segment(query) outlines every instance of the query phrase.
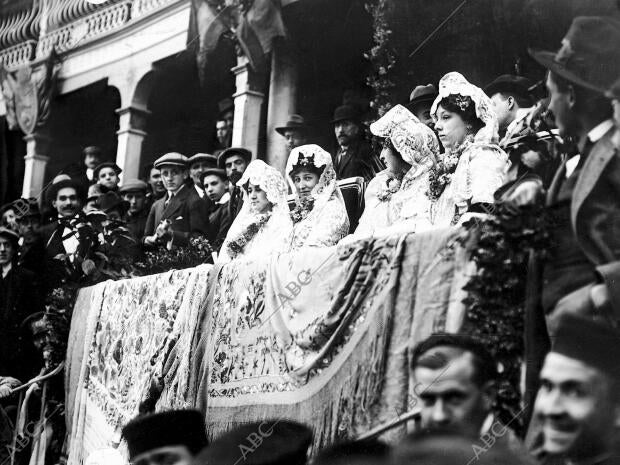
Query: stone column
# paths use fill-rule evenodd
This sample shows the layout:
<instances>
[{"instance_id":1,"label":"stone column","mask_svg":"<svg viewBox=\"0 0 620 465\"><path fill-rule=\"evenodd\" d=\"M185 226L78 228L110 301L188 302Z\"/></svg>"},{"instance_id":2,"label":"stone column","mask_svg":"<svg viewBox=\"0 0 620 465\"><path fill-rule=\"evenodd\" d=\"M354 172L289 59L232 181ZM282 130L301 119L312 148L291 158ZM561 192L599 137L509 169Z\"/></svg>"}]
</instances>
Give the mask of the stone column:
<instances>
[{"instance_id":1,"label":"stone column","mask_svg":"<svg viewBox=\"0 0 620 465\"><path fill-rule=\"evenodd\" d=\"M126 107L115 110L119 116L119 130L117 131L118 141L116 161L117 165L123 170L121 177L126 180L140 177L140 162L141 158L142 144L146 134L145 130L147 118L150 113L146 108L136 104L133 104Z\"/></svg>"},{"instance_id":2,"label":"stone column","mask_svg":"<svg viewBox=\"0 0 620 465\"><path fill-rule=\"evenodd\" d=\"M276 40L272 54L267 122L267 162L283 172L289 155L284 138L275 131L276 127L284 125L288 121L288 116L296 112L297 68L295 59L287 43L283 40Z\"/></svg>"},{"instance_id":3,"label":"stone column","mask_svg":"<svg viewBox=\"0 0 620 465\"><path fill-rule=\"evenodd\" d=\"M232 142L232 146L241 146L251 150L255 158L257 155L260 131L261 107L264 100L264 94L256 90L260 77L253 72L246 58L242 56L238 58L238 65L230 70L235 74L236 84L236 91L233 96L234 102L234 116Z\"/></svg>"},{"instance_id":4,"label":"stone column","mask_svg":"<svg viewBox=\"0 0 620 465\"><path fill-rule=\"evenodd\" d=\"M46 134L36 131L33 133L29 134L24 137L26 143L25 168L22 192L22 197L27 198L33 197L38 198L40 197L44 188L45 169L49 160L48 152L50 139Z\"/></svg>"}]
</instances>

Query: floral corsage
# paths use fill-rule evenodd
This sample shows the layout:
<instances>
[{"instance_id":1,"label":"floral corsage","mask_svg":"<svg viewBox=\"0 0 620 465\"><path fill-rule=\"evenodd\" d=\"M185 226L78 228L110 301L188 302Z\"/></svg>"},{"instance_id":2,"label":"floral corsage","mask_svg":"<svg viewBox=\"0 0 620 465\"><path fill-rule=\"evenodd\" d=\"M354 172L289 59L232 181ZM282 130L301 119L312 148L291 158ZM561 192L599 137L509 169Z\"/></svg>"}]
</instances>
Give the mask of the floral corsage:
<instances>
[{"instance_id":1,"label":"floral corsage","mask_svg":"<svg viewBox=\"0 0 620 465\"><path fill-rule=\"evenodd\" d=\"M271 216L270 212L265 214L260 214L256 216L255 220L248 225L233 239L227 244L228 255L232 258L234 258L242 252L247 245L256 235L269 220Z\"/></svg>"},{"instance_id":2,"label":"floral corsage","mask_svg":"<svg viewBox=\"0 0 620 465\"><path fill-rule=\"evenodd\" d=\"M313 208L314 204L314 198L311 196L300 198L295 207L290 213L291 218L294 224L299 222L305 219Z\"/></svg>"},{"instance_id":3,"label":"floral corsage","mask_svg":"<svg viewBox=\"0 0 620 465\"><path fill-rule=\"evenodd\" d=\"M378 200L382 202L386 202L390 200L394 193L398 192L401 186L401 180L394 178L389 178L386 183L386 187L380 190L377 195Z\"/></svg>"},{"instance_id":4,"label":"floral corsage","mask_svg":"<svg viewBox=\"0 0 620 465\"><path fill-rule=\"evenodd\" d=\"M429 186L427 194L431 201L436 201L442 194L447 186L451 181L459 160L459 156L455 154L447 154L443 160L430 168L429 173Z\"/></svg>"}]
</instances>

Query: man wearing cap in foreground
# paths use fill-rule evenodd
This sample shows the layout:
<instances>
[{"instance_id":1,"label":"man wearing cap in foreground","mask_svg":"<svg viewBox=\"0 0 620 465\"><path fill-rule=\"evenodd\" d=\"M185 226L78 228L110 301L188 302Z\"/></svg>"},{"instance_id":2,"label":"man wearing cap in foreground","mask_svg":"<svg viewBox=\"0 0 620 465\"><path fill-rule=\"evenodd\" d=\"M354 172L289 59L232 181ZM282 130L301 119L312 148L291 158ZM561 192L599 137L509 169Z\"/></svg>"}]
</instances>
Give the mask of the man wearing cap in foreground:
<instances>
[{"instance_id":1,"label":"man wearing cap in foreground","mask_svg":"<svg viewBox=\"0 0 620 465\"><path fill-rule=\"evenodd\" d=\"M420 121L428 126L432 129L434 129L434 122L431 116L430 112L432 104L438 95L435 85L428 83L430 84L416 86L410 95L409 103L405 105Z\"/></svg>"},{"instance_id":2,"label":"man wearing cap in foreground","mask_svg":"<svg viewBox=\"0 0 620 465\"><path fill-rule=\"evenodd\" d=\"M243 197L241 187L235 185L241 178L248 165L252 160L252 152L242 147L231 147L221 152L218 158L218 168L224 169L229 180L229 190L231 197L228 204L230 221L234 221L243 204Z\"/></svg>"},{"instance_id":3,"label":"man wearing cap in foreground","mask_svg":"<svg viewBox=\"0 0 620 465\"><path fill-rule=\"evenodd\" d=\"M119 190L120 195L128 204L128 210L126 220L126 226L136 240L140 241L144 235L144 232L149 211L146 207L146 196L148 188L147 184L143 181L136 179L132 179L123 183Z\"/></svg>"},{"instance_id":4,"label":"man wearing cap in foreground","mask_svg":"<svg viewBox=\"0 0 620 465\"><path fill-rule=\"evenodd\" d=\"M362 114L355 105L343 105L336 108L332 120L335 135L338 143L338 147L333 157L334 166L338 180L350 177L361 176L368 182L374 177L376 173L385 169L383 163L373 152L370 143L365 140L361 120Z\"/></svg>"},{"instance_id":5,"label":"man wearing cap in foreground","mask_svg":"<svg viewBox=\"0 0 620 465\"><path fill-rule=\"evenodd\" d=\"M196 410L172 410L163 412L136 417L125 426L122 431L122 436L126 442L129 453L129 458L131 465L190 465L197 454L207 445L206 430L202 414Z\"/></svg>"},{"instance_id":6,"label":"man wearing cap in foreground","mask_svg":"<svg viewBox=\"0 0 620 465\"><path fill-rule=\"evenodd\" d=\"M615 449L614 443L620 421L620 365L617 359L620 352L620 333L616 330L587 318L566 314L560 319L551 350L546 356L540 376L540 387L534 404L534 420L539 426L535 444L541 447L534 451L542 460L561 458L568 464L608 465L620 463L620 455Z\"/></svg>"},{"instance_id":7,"label":"man wearing cap in foreground","mask_svg":"<svg viewBox=\"0 0 620 465\"><path fill-rule=\"evenodd\" d=\"M192 234L206 234L208 230L208 219L204 205L196 191L189 186L186 181L188 176L188 159L183 155L175 152L171 152L164 155L155 161L154 166L160 170L163 182L167 192L165 196L153 204L147 218L143 242L146 246L153 247L160 245L171 246L183 246L187 244Z\"/></svg>"},{"instance_id":8,"label":"man wearing cap in foreground","mask_svg":"<svg viewBox=\"0 0 620 465\"><path fill-rule=\"evenodd\" d=\"M195 465L227 464L262 465L304 465L307 461L307 452L312 440L312 431L307 427L296 422L279 418L246 424L224 434L210 444L195 460Z\"/></svg>"},{"instance_id":9,"label":"man wearing cap in foreground","mask_svg":"<svg viewBox=\"0 0 620 465\"><path fill-rule=\"evenodd\" d=\"M526 310L526 352L528 371L526 378L526 403L535 390L541 359L548 347L547 333L553 336L560 316L566 313L585 315L603 320L615 327L620 320L620 237L617 231L620 214L620 155L612 143L617 134L612 118L612 106L604 94L620 74L620 20L610 17L576 17L557 52L531 51L532 56L549 70L546 82L550 95L550 108L561 136L575 138L580 154L565 161L561 164L547 193L543 192L542 181L529 178L516 185L509 198L519 206L541 201L545 197L550 219L551 244L544 265L539 260L530 263L528 304Z\"/></svg>"},{"instance_id":10,"label":"man wearing cap in foreground","mask_svg":"<svg viewBox=\"0 0 620 465\"><path fill-rule=\"evenodd\" d=\"M28 358L24 356L26 352L25 342L20 328L21 322L30 314L42 309L40 298L42 294L36 283L35 274L16 264L17 260L19 235L14 231L4 227L0 227L0 342L0 377L9 376L26 382L33 373Z\"/></svg>"},{"instance_id":11,"label":"man wearing cap in foreground","mask_svg":"<svg viewBox=\"0 0 620 465\"><path fill-rule=\"evenodd\" d=\"M308 143L308 134L309 128L302 116L297 114L292 114L284 126L275 128L276 131L286 139L286 146L288 152L297 147Z\"/></svg>"}]
</instances>

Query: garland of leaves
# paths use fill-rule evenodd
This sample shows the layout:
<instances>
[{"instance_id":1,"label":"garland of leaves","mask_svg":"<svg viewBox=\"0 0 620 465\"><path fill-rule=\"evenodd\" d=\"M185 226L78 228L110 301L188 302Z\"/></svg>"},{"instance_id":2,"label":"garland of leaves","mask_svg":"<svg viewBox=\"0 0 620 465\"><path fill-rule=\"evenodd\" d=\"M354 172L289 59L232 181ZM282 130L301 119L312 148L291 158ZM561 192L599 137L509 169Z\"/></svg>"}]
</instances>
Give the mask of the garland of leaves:
<instances>
[{"instance_id":1,"label":"garland of leaves","mask_svg":"<svg viewBox=\"0 0 620 465\"><path fill-rule=\"evenodd\" d=\"M387 18L390 7L392 2L388 0L367 0L365 4L365 9L372 17L374 46L363 56L371 63L373 72L367 78L367 83L373 90L373 99L370 104L372 108L376 111L379 117L383 116L391 107L393 103L392 89L396 86L390 77L390 72L394 67L396 63L396 54L390 43L390 38L393 32L390 28Z\"/></svg>"},{"instance_id":2,"label":"garland of leaves","mask_svg":"<svg viewBox=\"0 0 620 465\"><path fill-rule=\"evenodd\" d=\"M234 258L242 252L246 246L256 235L269 220L271 216L271 212L266 214L261 214L257 215L256 220L252 222L227 244L227 249L228 255L232 258Z\"/></svg>"},{"instance_id":3,"label":"garland of leaves","mask_svg":"<svg viewBox=\"0 0 620 465\"><path fill-rule=\"evenodd\" d=\"M518 413L521 409L519 387L524 350L523 339L527 267L531 250L543 256L550 243L548 231L548 219L543 206L526 207L519 209L503 204L494 204L492 215L483 219L474 219L464 224L469 235L477 235L477 241L471 256L477 268L477 273L472 276L464 288L469 294L464 300L467 310L467 316L464 331L482 341L502 367L495 409L501 421L512 426L519 435L523 432L524 426Z\"/></svg>"}]
</instances>

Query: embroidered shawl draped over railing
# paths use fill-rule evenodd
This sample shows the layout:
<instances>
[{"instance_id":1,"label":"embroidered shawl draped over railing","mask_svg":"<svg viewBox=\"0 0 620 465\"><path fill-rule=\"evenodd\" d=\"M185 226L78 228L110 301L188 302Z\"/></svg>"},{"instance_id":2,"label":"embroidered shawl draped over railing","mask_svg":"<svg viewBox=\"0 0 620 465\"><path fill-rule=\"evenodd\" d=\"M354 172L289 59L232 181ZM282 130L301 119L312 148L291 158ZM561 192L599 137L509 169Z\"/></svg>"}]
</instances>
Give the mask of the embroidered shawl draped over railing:
<instances>
[{"instance_id":1,"label":"embroidered shawl draped over railing","mask_svg":"<svg viewBox=\"0 0 620 465\"><path fill-rule=\"evenodd\" d=\"M73 322L68 375L68 406L71 435L71 457L84 457L95 448L76 440L101 435L101 429L110 437L134 412L147 391L147 375L160 372L165 381L164 391L157 405L157 410L195 405L205 413L210 438L241 423L263 419L291 418L309 424L315 431L315 448L340 437L361 433L406 411L412 394L408 373L408 348L436 330L458 331L463 321L462 288L467 280L468 264L465 251L456 244L457 229L448 229L428 233L355 242L340 247L316 248L249 261L238 260L202 273L198 269L159 275L126 282L104 284L81 291ZM128 394L143 397L118 400L112 390L116 384L97 381L100 373L89 371L93 361L108 353L114 358L114 341L108 344L100 328L123 327L121 304L137 318L157 320L161 301L167 309L177 304L180 308L176 321L166 320L172 330L162 341L164 349L148 346L153 350L144 361L144 371ZM122 414L106 415L99 402L110 401ZM156 287L168 297L154 299ZM136 340L137 334L124 333L126 341ZM122 360L116 369L123 374L126 361ZM94 328L88 325L92 318L99 321ZM129 296L149 296L141 301Z\"/></svg>"}]
</instances>

